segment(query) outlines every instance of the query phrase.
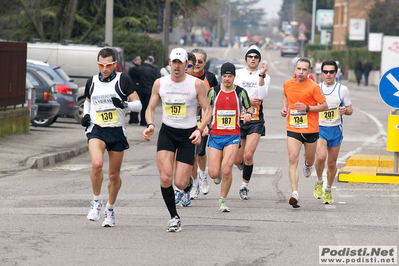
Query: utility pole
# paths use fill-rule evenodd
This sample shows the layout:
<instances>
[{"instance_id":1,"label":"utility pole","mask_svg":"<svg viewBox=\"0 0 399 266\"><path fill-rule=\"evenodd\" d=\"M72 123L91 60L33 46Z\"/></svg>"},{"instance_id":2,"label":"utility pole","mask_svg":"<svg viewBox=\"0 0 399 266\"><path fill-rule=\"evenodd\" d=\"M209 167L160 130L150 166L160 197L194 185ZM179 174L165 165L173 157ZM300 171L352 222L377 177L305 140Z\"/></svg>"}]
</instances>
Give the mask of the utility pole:
<instances>
[{"instance_id":1,"label":"utility pole","mask_svg":"<svg viewBox=\"0 0 399 266\"><path fill-rule=\"evenodd\" d=\"M313 44L314 44L315 27L315 20L316 8L316 4L317 0L313 0L312 15L312 21L311 34L311 38L310 43Z\"/></svg>"},{"instance_id":2,"label":"utility pole","mask_svg":"<svg viewBox=\"0 0 399 266\"><path fill-rule=\"evenodd\" d=\"M163 39L163 62L168 59L169 55L169 37L170 19L170 5L171 1L170 0L166 0L165 3L164 23L163 32L164 30Z\"/></svg>"},{"instance_id":3,"label":"utility pole","mask_svg":"<svg viewBox=\"0 0 399 266\"><path fill-rule=\"evenodd\" d=\"M113 14L114 0L107 0L106 5L106 21L105 38L105 42L108 44L106 45L112 46L113 44Z\"/></svg>"}]
</instances>

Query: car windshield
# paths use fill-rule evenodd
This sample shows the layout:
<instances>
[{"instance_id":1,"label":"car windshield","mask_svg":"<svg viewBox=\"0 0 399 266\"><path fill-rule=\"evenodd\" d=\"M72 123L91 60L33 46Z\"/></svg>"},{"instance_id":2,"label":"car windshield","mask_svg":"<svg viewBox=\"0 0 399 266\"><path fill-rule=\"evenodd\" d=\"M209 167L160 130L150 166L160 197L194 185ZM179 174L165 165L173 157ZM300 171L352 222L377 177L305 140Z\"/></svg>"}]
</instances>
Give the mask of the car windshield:
<instances>
[{"instance_id":1,"label":"car windshield","mask_svg":"<svg viewBox=\"0 0 399 266\"><path fill-rule=\"evenodd\" d=\"M54 71L65 81L68 82L72 82L71 78L64 72L66 71L63 71L63 69L59 67L55 68L54 67Z\"/></svg>"},{"instance_id":2,"label":"car windshield","mask_svg":"<svg viewBox=\"0 0 399 266\"><path fill-rule=\"evenodd\" d=\"M292 47L297 46L296 43L292 42L288 42L284 44L287 46Z\"/></svg>"}]
</instances>

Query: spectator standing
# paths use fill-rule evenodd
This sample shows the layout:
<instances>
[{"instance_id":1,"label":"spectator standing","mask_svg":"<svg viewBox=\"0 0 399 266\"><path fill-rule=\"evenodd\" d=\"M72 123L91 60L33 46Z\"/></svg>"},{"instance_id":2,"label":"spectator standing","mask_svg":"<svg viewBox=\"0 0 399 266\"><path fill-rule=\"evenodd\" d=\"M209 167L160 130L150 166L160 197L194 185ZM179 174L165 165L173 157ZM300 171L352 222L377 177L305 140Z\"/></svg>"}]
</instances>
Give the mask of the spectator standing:
<instances>
[{"instance_id":1,"label":"spectator standing","mask_svg":"<svg viewBox=\"0 0 399 266\"><path fill-rule=\"evenodd\" d=\"M147 108L151 95L152 88L153 84L157 78L160 78L160 73L158 69L154 65L154 59L152 56L148 56L145 60L143 65L139 68L139 96L142 103L142 109L140 113L140 126L147 126L145 118L145 112Z\"/></svg>"},{"instance_id":2,"label":"spectator standing","mask_svg":"<svg viewBox=\"0 0 399 266\"><path fill-rule=\"evenodd\" d=\"M205 42L206 46L210 46L210 33L209 32L205 32L204 36L205 40L206 44Z\"/></svg>"},{"instance_id":3,"label":"spectator standing","mask_svg":"<svg viewBox=\"0 0 399 266\"><path fill-rule=\"evenodd\" d=\"M364 85L367 86L368 86L368 81L369 73L370 73L372 69L372 65L369 63L367 59L364 62L363 68L364 78Z\"/></svg>"},{"instance_id":4,"label":"spectator standing","mask_svg":"<svg viewBox=\"0 0 399 266\"><path fill-rule=\"evenodd\" d=\"M138 54L137 56L133 56L133 57L132 61L133 65L129 70L128 74L131 79L136 87L136 91L138 91L139 83L139 68L141 65L142 61L140 56ZM139 117L139 112L130 112L130 115L129 124L133 124L137 125L139 124L139 120L138 115Z\"/></svg>"},{"instance_id":5,"label":"spectator standing","mask_svg":"<svg viewBox=\"0 0 399 266\"><path fill-rule=\"evenodd\" d=\"M341 69L339 61L336 61L336 63L338 67L336 74L336 82L339 83L341 82L343 73L342 68Z\"/></svg>"},{"instance_id":6,"label":"spectator standing","mask_svg":"<svg viewBox=\"0 0 399 266\"><path fill-rule=\"evenodd\" d=\"M164 65L164 66L160 71L161 77L168 75L171 73L171 68L169 64L170 60L169 59L165 60Z\"/></svg>"},{"instance_id":7,"label":"spectator standing","mask_svg":"<svg viewBox=\"0 0 399 266\"><path fill-rule=\"evenodd\" d=\"M358 87L360 84L360 82L362 78L363 72L363 68L361 60L359 60L356 62L355 69L355 74L357 82Z\"/></svg>"},{"instance_id":8,"label":"spectator standing","mask_svg":"<svg viewBox=\"0 0 399 266\"><path fill-rule=\"evenodd\" d=\"M322 81L322 71L321 69L322 63L320 59L317 59L317 61L315 65L315 72L317 80L317 83L321 83Z\"/></svg>"}]
</instances>

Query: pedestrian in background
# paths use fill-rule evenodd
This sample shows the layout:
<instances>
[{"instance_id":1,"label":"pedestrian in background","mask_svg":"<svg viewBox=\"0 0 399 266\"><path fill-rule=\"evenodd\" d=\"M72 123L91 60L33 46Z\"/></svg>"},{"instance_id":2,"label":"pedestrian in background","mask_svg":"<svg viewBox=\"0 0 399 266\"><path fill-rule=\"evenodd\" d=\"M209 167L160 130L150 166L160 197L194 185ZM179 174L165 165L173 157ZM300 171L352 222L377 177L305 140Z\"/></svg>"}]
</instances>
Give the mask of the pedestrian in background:
<instances>
[{"instance_id":1,"label":"pedestrian in background","mask_svg":"<svg viewBox=\"0 0 399 266\"><path fill-rule=\"evenodd\" d=\"M169 59L165 60L164 65L163 69L162 67L160 71L161 77L168 75L171 73L171 68L169 64L170 60Z\"/></svg>"},{"instance_id":2,"label":"pedestrian in background","mask_svg":"<svg viewBox=\"0 0 399 266\"><path fill-rule=\"evenodd\" d=\"M367 59L364 62L363 68L364 78L364 85L367 86L368 86L368 82L369 74L370 73L372 69L372 65L369 63Z\"/></svg>"},{"instance_id":3,"label":"pedestrian in background","mask_svg":"<svg viewBox=\"0 0 399 266\"><path fill-rule=\"evenodd\" d=\"M140 82L139 90L139 94L143 107L140 114L140 126L147 126L145 118L145 112L147 108L151 95L152 87L156 79L160 77L160 73L158 69L154 65L154 57L148 56L144 61L143 65L139 68L139 84Z\"/></svg>"},{"instance_id":4,"label":"pedestrian in background","mask_svg":"<svg viewBox=\"0 0 399 266\"><path fill-rule=\"evenodd\" d=\"M140 56L138 54L137 56L133 56L133 57L132 61L133 65L129 70L128 74L129 76L132 80L136 87L136 91L138 91L139 81L139 68L141 65L142 61ZM130 115L129 124L134 125L132 124L138 125L139 123L139 112L130 112Z\"/></svg>"},{"instance_id":5,"label":"pedestrian in background","mask_svg":"<svg viewBox=\"0 0 399 266\"><path fill-rule=\"evenodd\" d=\"M317 59L317 61L315 65L315 71L317 82L318 83L322 82L322 71L321 69L322 63L320 59Z\"/></svg>"},{"instance_id":6,"label":"pedestrian in background","mask_svg":"<svg viewBox=\"0 0 399 266\"><path fill-rule=\"evenodd\" d=\"M361 60L358 60L356 63L354 73L355 71L355 75L357 82L358 87L360 84L360 82L362 78L363 72L363 68Z\"/></svg>"}]
</instances>

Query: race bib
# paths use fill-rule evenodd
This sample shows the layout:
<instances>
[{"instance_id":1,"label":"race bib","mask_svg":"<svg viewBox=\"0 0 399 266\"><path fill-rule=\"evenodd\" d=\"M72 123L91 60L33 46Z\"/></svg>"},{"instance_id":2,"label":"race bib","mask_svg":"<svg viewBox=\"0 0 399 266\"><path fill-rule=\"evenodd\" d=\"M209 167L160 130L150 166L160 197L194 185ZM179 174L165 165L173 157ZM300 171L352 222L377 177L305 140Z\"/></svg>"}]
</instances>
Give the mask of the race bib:
<instances>
[{"instance_id":1,"label":"race bib","mask_svg":"<svg viewBox=\"0 0 399 266\"><path fill-rule=\"evenodd\" d=\"M231 130L236 128L236 111L234 110L218 110L217 113L217 129L227 129Z\"/></svg>"},{"instance_id":2,"label":"race bib","mask_svg":"<svg viewBox=\"0 0 399 266\"><path fill-rule=\"evenodd\" d=\"M334 105L330 105L328 106L328 110L321 113L320 114L320 120L323 122L328 123L332 123L338 120L340 116L339 117L339 112L338 107L335 103Z\"/></svg>"},{"instance_id":3,"label":"race bib","mask_svg":"<svg viewBox=\"0 0 399 266\"><path fill-rule=\"evenodd\" d=\"M308 126L308 122L307 113L305 112L300 112L297 110L291 110L290 115L290 126L297 128L307 128Z\"/></svg>"},{"instance_id":4,"label":"race bib","mask_svg":"<svg viewBox=\"0 0 399 266\"><path fill-rule=\"evenodd\" d=\"M259 120L259 114L260 106L260 102L259 105L255 106L251 106L250 109L251 114L252 112L251 120ZM244 120L244 116L246 112L245 108L243 106L241 112L240 116L240 120Z\"/></svg>"},{"instance_id":5,"label":"race bib","mask_svg":"<svg viewBox=\"0 0 399 266\"><path fill-rule=\"evenodd\" d=\"M119 122L118 115L116 108L113 104L100 104L102 105L97 105L95 106L96 114L96 121L99 126L104 127L119 126Z\"/></svg>"},{"instance_id":6,"label":"race bib","mask_svg":"<svg viewBox=\"0 0 399 266\"><path fill-rule=\"evenodd\" d=\"M198 128L201 122L201 116L199 115L196 116L197 124L197 126Z\"/></svg>"},{"instance_id":7,"label":"race bib","mask_svg":"<svg viewBox=\"0 0 399 266\"><path fill-rule=\"evenodd\" d=\"M165 116L170 119L183 119L187 117L186 100L183 98L171 98L167 97L169 98L165 98L164 104L165 108Z\"/></svg>"}]
</instances>

